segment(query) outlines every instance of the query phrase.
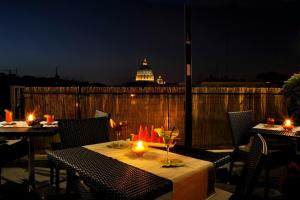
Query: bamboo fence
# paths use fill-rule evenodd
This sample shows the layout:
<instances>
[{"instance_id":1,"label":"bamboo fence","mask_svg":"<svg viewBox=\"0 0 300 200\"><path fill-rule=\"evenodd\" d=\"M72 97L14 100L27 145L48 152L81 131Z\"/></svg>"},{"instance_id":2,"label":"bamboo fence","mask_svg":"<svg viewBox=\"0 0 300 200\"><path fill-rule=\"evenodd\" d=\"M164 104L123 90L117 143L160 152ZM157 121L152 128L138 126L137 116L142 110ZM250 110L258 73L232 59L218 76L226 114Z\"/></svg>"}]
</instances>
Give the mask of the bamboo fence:
<instances>
[{"instance_id":1,"label":"bamboo fence","mask_svg":"<svg viewBox=\"0 0 300 200\"><path fill-rule=\"evenodd\" d=\"M25 113L34 111L40 117L47 113L55 115L56 119L79 118L89 118L94 117L95 109L110 113L113 120L117 121L123 121L127 120L128 125L122 132L122 139L130 138L130 134L137 134L140 126L145 127L151 132L151 127L163 127L170 130L173 126L179 127L180 135L180 144L184 144L184 87L26 87L23 92L24 96L24 106ZM286 114L286 109L283 96L280 93L280 88L219 87L194 87L192 99L192 120L193 128L192 133L193 143L193 147L206 149L217 148L231 147L231 135L226 112L233 111L252 110L255 114L256 123L270 116L277 118L283 118ZM38 139L39 148L45 148L49 147L50 142L59 139L55 138ZM111 140L115 139L115 135L112 129L110 133Z\"/></svg>"}]
</instances>

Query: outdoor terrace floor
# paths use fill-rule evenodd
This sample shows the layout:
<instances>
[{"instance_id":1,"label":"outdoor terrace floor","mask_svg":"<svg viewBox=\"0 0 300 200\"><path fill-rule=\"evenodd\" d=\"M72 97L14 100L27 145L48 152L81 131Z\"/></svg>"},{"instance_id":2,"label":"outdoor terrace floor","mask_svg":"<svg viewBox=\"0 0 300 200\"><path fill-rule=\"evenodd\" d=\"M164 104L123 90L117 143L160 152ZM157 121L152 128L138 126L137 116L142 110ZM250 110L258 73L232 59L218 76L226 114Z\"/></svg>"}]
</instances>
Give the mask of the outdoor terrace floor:
<instances>
[{"instance_id":1,"label":"outdoor terrace floor","mask_svg":"<svg viewBox=\"0 0 300 200\"><path fill-rule=\"evenodd\" d=\"M22 160L13 163L2 169L2 180L0 188L0 200L20 199L24 199L26 197L33 200L38 199L42 199L41 196L37 195L34 193L28 193L28 190L24 181L22 181L28 177L28 172L26 168L16 167L19 166L26 166L26 161ZM36 178L38 191L44 196L44 199L50 199L48 200L57 199L72 199L76 199L80 200L85 199L93 199L93 195L88 190L88 188L81 184L76 186L78 191L74 194L68 195L65 194L66 183L65 179L66 177L66 173L63 169L61 172L60 177L62 181L60 184L60 194L55 194L55 187L52 185L50 185L50 177L49 179L50 169L47 167L41 167L37 166L36 169ZM287 175L287 167L282 167L271 171L271 186L277 189L281 189L282 184L284 180ZM226 179L226 166L222 169L217 171L217 181L216 185L221 187L225 185L224 182ZM240 173L241 165L236 165L233 172L234 178ZM259 185L263 186L264 175L263 172L260 179ZM235 181L233 178L233 184Z\"/></svg>"}]
</instances>

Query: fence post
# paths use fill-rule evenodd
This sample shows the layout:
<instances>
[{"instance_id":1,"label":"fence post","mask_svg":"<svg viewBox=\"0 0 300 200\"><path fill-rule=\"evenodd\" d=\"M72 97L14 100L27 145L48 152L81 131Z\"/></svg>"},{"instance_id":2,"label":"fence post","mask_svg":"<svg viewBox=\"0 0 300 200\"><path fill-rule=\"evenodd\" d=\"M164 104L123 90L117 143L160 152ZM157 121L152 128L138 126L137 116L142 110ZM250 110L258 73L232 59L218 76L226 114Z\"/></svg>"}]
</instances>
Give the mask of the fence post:
<instances>
[{"instance_id":1,"label":"fence post","mask_svg":"<svg viewBox=\"0 0 300 200\"><path fill-rule=\"evenodd\" d=\"M187 148L191 148L192 146L192 58L192 54L191 49L192 51L191 44L192 43L191 36L191 6L189 5L184 5L185 21L185 66L185 108L185 147Z\"/></svg>"},{"instance_id":2,"label":"fence post","mask_svg":"<svg viewBox=\"0 0 300 200\"><path fill-rule=\"evenodd\" d=\"M251 93L249 92L247 96L248 96L248 110L251 110Z\"/></svg>"},{"instance_id":3,"label":"fence post","mask_svg":"<svg viewBox=\"0 0 300 200\"><path fill-rule=\"evenodd\" d=\"M23 86L11 86L10 89L10 97L11 109L13 113L15 119L17 119L21 120L23 117L25 113L24 114L25 106L24 89L25 87Z\"/></svg>"},{"instance_id":4,"label":"fence post","mask_svg":"<svg viewBox=\"0 0 300 200\"><path fill-rule=\"evenodd\" d=\"M76 95L76 102L75 107L76 105L75 109L76 109L75 111L76 115L76 119L81 119L81 113L80 102L81 90L81 86L79 86L78 89L78 91Z\"/></svg>"}]
</instances>

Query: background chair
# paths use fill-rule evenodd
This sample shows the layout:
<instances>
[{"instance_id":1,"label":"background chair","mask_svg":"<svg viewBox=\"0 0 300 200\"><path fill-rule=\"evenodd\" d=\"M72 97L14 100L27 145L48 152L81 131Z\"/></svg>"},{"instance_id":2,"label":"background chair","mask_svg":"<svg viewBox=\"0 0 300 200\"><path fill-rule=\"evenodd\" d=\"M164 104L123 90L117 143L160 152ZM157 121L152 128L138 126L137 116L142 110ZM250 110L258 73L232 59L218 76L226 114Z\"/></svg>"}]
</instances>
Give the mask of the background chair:
<instances>
[{"instance_id":1,"label":"background chair","mask_svg":"<svg viewBox=\"0 0 300 200\"><path fill-rule=\"evenodd\" d=\"M249 150L249 146L248 145L250 137L250 133L249 132L251 128L255 125L253 112L249 110L249 111L228 112L228 117L230 125L232 138L233 151L231 155L230 167L229 170L229 177L231 178L232 174L232 170L234 165L234 162L243 160L247 154Z\"/></svg>"},{"instance_id":2,"label":"background chair","mask_svg":"<svg viewBox=\"0 0 300 200\"><path fill-rule=\"evenodd\" d=\"M267 155L267 145L265 141L262 136L258 134L253 137L249 151L245 160L245 164L243 168L242 173L240 177L237 185L233 194L218 188L216 188L216 194L208 199L213 200L223 200L227 199L234 200L246 200L251 199L252 194L254 190L256 183L263 166L265 160Z\"/></svg>"},{"instance_id":3,"label":"background chair","mask_svg":"<svg viewBox=\"0 0 300 200\"><path fill-rule=\"evenodd\" d=\"M54 184L54 180L58 180L59 182L59 168L52 166L54 165L50 163L50 184L52 185ZM109 122L110 118L110 113L104 112L99 110L95 110L94 118L99 118L106 117L108 122ZM52 142L51 145L51 149L54 150L58 150L62 148L62 146L61 142ZM109 132L107 131L106 131L107 133ZM62 120L57 120L60 121Z\"/></svg>"},{"instance_id":4,"label":"background chair","mask_svg":"<svg viewBox=\"0 0 300 200\"><path fill-rule=\"evenodd\" d=\"M72 119L60 120L58 126L59 131L61 138L61 148L69 148L81 146L98 143L107 142L109 141L108 128L108 124L109 122L107 117L96 117L98 118L82 119ZM67 176L67 192L71 191L70 190L70 183L73 175L68 173ZM59 169L56 169L56 191L59 192Z\"/></svg>"},{"instance_id":5,"label":"background chair","mask_svg":"<svg viewBox=\"0 0 300 200\"><path fill-rule=\"evenodd\" d=\"M20 158L26 155L28 155L28 143L26 139L25 138L16 140L5 140L5 138L1 138L0 151L0 185L1 183L1 172L2 167L3 167L10 162Z\"/></svg>"},{"instance_id":6,"label":"background chair","mask_svg":"<svg viewBox=\"0 0 300 200\"><path fill-rule=\"evenodd\" d=\"M228 117L231 129L232 137L232 142L234 150L231 155L231 160L230 164L229 175L230 179L232 179L232 171L234 164L234 162L239 161L243 161L243 158L245 158L249 150L249 144L248 146L249 141L251 128L255 125L254 118L254 114L252 111L248 110L249 111L228 112ZM265 198L268 198L269 189L269 184L270 170L280 166L286 165L291 159L293 153L293 149L291 145L281 141L275 140L268 140L269 138L265 141L267 142L269 151L267 161L264 165L265 173Z\"/></svg>"},{"instance_id":7,"label":"background chair","mask_svg":"<svg viewBox=\"0 0 300 200\"><path fill-rule=\"evenodd\" d=\"M70 148L75 147L92 144L98 143L105 142L109 141L108 128L108 118L106 117L98 117L100 118L95 118L75 120L60 120L59 123L59 131L61 138L62 149L63 148Z\"/></svg>"},{"instance_id":8,"label":"background chair","mask_svg":"<svg viewBox=\"0 0 300 200\"><path fill-rule=\"evenodd\" d=\"M104 112L99 110L95 110L94 118L95 116L95 118L102 117L108 117L106 118L110 119L110 113Z\"/></svg>"}]
</instances>

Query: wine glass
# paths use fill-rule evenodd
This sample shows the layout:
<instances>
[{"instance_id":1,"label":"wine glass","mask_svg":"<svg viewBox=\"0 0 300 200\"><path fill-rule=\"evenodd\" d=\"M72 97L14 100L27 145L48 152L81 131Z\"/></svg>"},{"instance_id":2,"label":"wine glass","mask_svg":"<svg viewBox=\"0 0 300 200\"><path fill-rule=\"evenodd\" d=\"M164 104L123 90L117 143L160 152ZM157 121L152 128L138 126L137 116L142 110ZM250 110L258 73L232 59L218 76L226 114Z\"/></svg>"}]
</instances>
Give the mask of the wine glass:
<instances>
[{"instance_id":1,"label":"wine glass","mask_svg":"<svg viewBox=\"0 0 300 200\"><path fill-rule=\"evenodd\" d=\"M120 145L119 138L121 134L121 130L116 130L116 143L119 148Z\"/></svg>"},{"instance_id":2,"label":"wine glass","mask_svg":"<svg viewBox=\"0 0 300 200\"><path fill-rule=\"evenodd\" d=\"M121 132L123 128L123 127L127 126L127 121L121 121L117 123L114 122L113 128L115 129L116 137L116 143L117 147L120 147L120 143L119 138L121 134Z\"/></svg>"},{"instance_id":3,"label":"wine glass","mask_svg":"<svg viewBox=\"0 0 300 200\"><path fill-rule=\"evenodd\" d=\"M158 135L163 138L163 141L166 147L167 154L166 159L162 161L164 165L168 166L171 165L171 160L169 158L169 149L175 146L176 140L179 134L179 130L177 129L172 129L174 130L169 131L171 130L162 131L158 132Z\"/></svg>"}]
</instances>

